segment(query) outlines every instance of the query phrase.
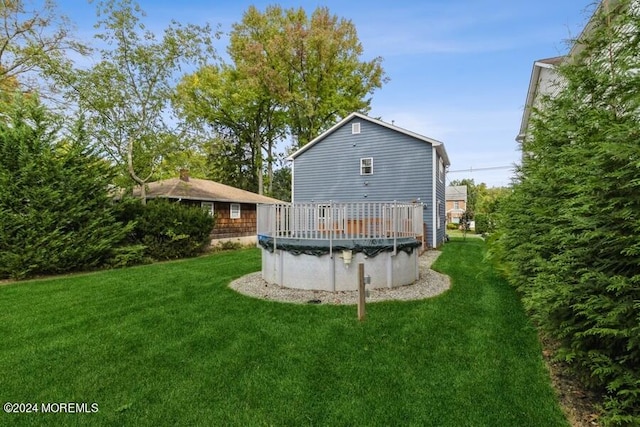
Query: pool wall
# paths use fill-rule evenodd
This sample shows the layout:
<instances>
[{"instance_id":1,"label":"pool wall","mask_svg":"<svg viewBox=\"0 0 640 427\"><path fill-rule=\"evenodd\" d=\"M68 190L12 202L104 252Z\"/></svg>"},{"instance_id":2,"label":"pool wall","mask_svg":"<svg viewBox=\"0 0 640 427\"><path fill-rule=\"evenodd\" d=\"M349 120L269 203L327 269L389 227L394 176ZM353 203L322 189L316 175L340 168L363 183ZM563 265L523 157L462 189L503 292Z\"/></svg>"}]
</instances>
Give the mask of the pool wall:
<instances>
[{"instance_id":1,"label":"pool wall","mask_svg":"<svg viewBox=\"0 0 640 427\"><path fill-rule=\"evenodd\" d=\"M371 276L371 281L367 288L391 288L414 283L419 278L418 259L418 251L414 250L410 252L399 251L395 254L390 251L381 252L374 257L369 256L362 252L353 252L350 265L346 266L343 258L342 251L336 251L332 254L314 255L300 254L296 255L288 251L277 249L270 251L263 248L262 253L262 276L267 282L290 288L310 290L339 291L353 291L358 289L358 263L364 263L365 275Z\"/></svg>"}]
</instances>

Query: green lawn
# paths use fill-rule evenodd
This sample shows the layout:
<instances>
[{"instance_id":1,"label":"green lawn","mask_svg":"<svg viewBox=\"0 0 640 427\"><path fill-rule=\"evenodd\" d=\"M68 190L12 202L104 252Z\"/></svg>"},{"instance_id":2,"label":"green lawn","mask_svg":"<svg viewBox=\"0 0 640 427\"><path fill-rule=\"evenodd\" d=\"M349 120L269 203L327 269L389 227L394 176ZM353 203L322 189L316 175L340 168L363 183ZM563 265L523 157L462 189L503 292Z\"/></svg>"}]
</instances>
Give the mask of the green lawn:
<instances>
[{"instance_id":1,"label":"green lawn","mask_svg":"<svg viewBox=\"0 0 640 427\"><path fill-rule=\"evenodd\" d=\"M256 249L222 253L196 259L98 273L0 286L0 402L75 402L98 403L99 412L86 414L0 414L1 425L213 425L486 426L567 426L549 382L534 328L529 324L513 291L482 261L484 244L480 238L448 242L434 268L453 277L453 288L439 297L423 301L368 304L366 322L357 322L356 306L298 305L264 301L240 295L226 287L232 279L260 269L260 252Z\"/></svg>"}]
</instances>

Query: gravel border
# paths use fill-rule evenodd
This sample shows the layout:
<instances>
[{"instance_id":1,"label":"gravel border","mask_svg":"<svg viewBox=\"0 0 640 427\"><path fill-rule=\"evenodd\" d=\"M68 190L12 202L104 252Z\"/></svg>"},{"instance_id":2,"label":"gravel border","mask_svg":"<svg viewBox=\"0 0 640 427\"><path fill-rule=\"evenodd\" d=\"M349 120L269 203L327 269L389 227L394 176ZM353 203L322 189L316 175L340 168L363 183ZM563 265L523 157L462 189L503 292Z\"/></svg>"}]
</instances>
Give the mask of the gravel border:
<instances>
[{"instance_id":1,"label":"gravel border","mask_svg":"<svg viewBox=\"0 0 640 427\"><path fill-rule=\"evenodd\" d=\"M244 295L267 300L303 304L307 303L322 304L357 304L358 291L341 291L335 292L311 290L292 289L269 283L262 279L261 272L255 272L233 281L229 284L230 288ZM389 300L415 300L428 298L436 296L448 290L451 285L449 277L429 269L433 263L442 252L435 250L430 250L424 252L419 258L419 278L414 284L393 288L385 288L371 289L367 298L367 302L375 302Z\"/></svg>"}]
</instances>

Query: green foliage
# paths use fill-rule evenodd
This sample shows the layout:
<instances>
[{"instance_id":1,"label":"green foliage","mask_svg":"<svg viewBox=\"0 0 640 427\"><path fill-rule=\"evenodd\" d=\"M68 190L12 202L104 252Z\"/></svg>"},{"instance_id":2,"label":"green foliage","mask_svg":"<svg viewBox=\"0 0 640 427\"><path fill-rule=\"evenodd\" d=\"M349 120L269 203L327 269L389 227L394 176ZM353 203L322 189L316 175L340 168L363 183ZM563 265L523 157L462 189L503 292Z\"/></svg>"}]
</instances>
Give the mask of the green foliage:
<instances>
[{"instance_id":1,"label":"green foliage","mask_svg":"<svg viewBox=\"0 0 640 427\"><path fill-rule=\"evenodd\" d=\"M238 250L242 248L243 246L241 242L226 240L228 241L224 241L217 243L213 249L215 251L227 251Z\"/></svg>"},{"instance_id":2,"label":"green foliage","mask_svg":"<svg viewBox=\"0 0 640 427\"><path fill-rule=\"evenodd\" d=\"M136 224L128 238L132 245L142 245L146 256L156 260L165 260L196 256L204 252L210 242L210 234L215 222L214 218L200 208L160 199L149 201L145 206L138 200L124 199L119 206L121 220Z\"/></svg>"},{"instance_id":3,"label":"green foliage","mask_svg":"<svg viewBox=\"0 0 640 427\"><path fill-rule=\"evenodd\" d=\"M73 39L72 34L73 27L68 18L57 11L56 1L35 2L27 0L2 1L0 8L0 26L3 30L0 37L0 101L8 94L2 90L20 86L25 93L47 93L48 97L57 91L55 84L48 88L44 79L60 74L63 70L68 68L70 62L67 58L68 53L84 55L88 50L84 44Z\"/></svg>"},{"instance_id":4,"label":"green foliage","mask_svg":"<svg viewBox=\"0 0 640 427\"><path fill-rule=\"evenodd\" d=\"M200 66L215 56L211 39L217 36L209 26L182 25L173 21L159 37L144 27L141 21L144 14L133 0L104 0L97 3L99 20L95 27L100 31L95 37L101 41L102 48L94 52L95 65L69 74L64 82L71 98L76 101L87 118L88 130L105 155L120 166L121 171L126 173L136 185L142 185L152 178L156 170L171 152L192 148L186 146L189 141L171 106L176 84L176 74L185 66Z\"/></svg>"},{"instance_id":5,"label":"green foliage","mask_svg":"<svg viewBox=\"0 0 640 427\"><path fill-rule=\"evenodd\" d=\"M474 218L475 222L475 234L483 234L492 232L494 228L494 225L490 215L482 213L476 213Z\"/></svg>"},{"instance_id":6,"label":"green foliage","mask_svg":"<svg viewBox=\"0 0 640 427\"><path fill-rule=\"evenodd\" d=\"M273 197L279 200L290 202L291 200L291 190L292 174L291 167L287 165L283 165L282 167L278 169L274 172L273 187L273 191L269 196Z\"/></svg>"},{"instance_id":7,"label":"green foliage","mask_svg":"<svg viewBox=\"0 0 640 427\"><path fill-rule=\"evenodd\" d=\"M36 100L17 97L11 108L0 123L0 277L21 278L37 274L58 273L99 267L109 263L114 256L114 250L120 243L129 229L115 220L108 185L113 176L113 170L87 147L81 123L70 140L60 141L52 118Z\"/></svg>"},{"instance_id":8,"label":"green foliage","mask_svg":"<svg viewBox=\"0 0 640 427\"><path fill-rule=\"evenodd\" d=\"M352 22L331 14L327 7L318 7L309 16L302 7L286 9L273 4L262 12L252 5L244 14L241 22L234 25L230 37L229 53L239 71L257 80L260 86L268 89L268 93L286 112L286 122L297 147L302 147L341 118L354 111L367 112L370 107L370 95L386 81L380 56L369 61L362 61L363 48L358 38L356 28Z\"/></svg>"},{"instance_id":9,"label":"green foliage","mask_svg":"<svg viewBox=\"0 0 640 427\"><path fill-rule=\"evenodd\" d=\"M205 129L210 129L216 134L209 137L212 142L208 146L210 153L209 161L212 178L220 182L250 191L259 192L264 191L264 164L268 175L272 174L276 141L284 137L286 127L284 113L266 87L253 77L231 66L223 65L203 67L191 75L184 77L178 87L175 102L181 114L193 125L200 125Z\"/></svg>"},{"instance_id":10,"label":"green foliage","mask_svg":"<svg viewBox=\"0 0 640 427\"><path fill-rule=\"evenodd\" d=\"M534 113L532 135L523 144L523 163L513 193L501 203L496 236L492 244L493 255L499 260L510 280L521 292L525 306L540 326L563 344L559 357L572 364L590 386L603 391L605 399L604 425L639 425L640 421L640 272L640 144L640 121L637 114L640 103L636 74L626 71L636 67L640 52L635 31L617 31L620 27L636 28L640 27L640 17L627 11L628 2L622 0L613 11L604 6L595 18L594 30L583 42L584 50L559 69L567 84L554 99L547 99L543 107Z\"/></svg>"},{"instance_id":11,"label":"green foliage","mask_svg":"<svg viewBox=\"0 0 640 427\"><path fill-rule=\"evenodd\" d=\"M239 23L233 24L228 51L231 62L202 66L196 72L183 78L178 88L174 103L180 114L190 125L207 134L205 140L212 141L210 163L213 179L245 189L267 194L279 194L284 198L288 198L277 181L276 171L278 142L290 137L294 148L301 147L338 121L354 111L366 112L370 109L371 95L387 81L379 57L368 61L362 60L363 49L352 22L330 14L326 7L318 7L310 16L301 8L284 9L274 4L261 11L250 5Z\"/></svg>"}]
</instances>

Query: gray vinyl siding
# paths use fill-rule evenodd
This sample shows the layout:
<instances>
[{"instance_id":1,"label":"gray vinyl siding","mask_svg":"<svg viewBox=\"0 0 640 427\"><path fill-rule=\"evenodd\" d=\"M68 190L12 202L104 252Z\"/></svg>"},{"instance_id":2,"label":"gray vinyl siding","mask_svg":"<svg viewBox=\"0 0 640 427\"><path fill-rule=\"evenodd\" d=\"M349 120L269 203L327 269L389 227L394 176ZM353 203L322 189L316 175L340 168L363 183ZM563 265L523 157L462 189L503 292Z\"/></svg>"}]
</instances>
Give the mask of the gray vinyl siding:
<instances>
[{"instance_id":1,"label":"gray vinyl siding","mask_svg":"<svg viewBox=\"0 0 640 427\"><path fill-rule=\"evenodd\" d=\"M433 184L432 158L434 151L431 144L413 137L356 117L337 129L294 159L293 168L293 201L297 203L301 202L348 201L400 201L404 202L419 201L425 204L424 219L428 229L428 242L431 247L433 240L432 229L434 209L432 192ZM373 158L373 175L360 175L360 162L361 158ZM352 122L359 122L361 127L360 134L351 134ZM444 221L437 235L437 241L441 242L444 237ZM444 183L442 183L441 194L442 219L444 217Z\"/></svg>"}]
</instances>

